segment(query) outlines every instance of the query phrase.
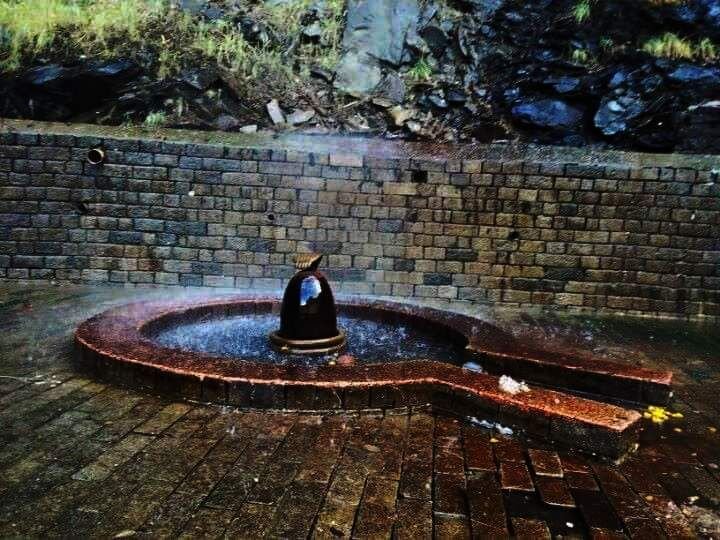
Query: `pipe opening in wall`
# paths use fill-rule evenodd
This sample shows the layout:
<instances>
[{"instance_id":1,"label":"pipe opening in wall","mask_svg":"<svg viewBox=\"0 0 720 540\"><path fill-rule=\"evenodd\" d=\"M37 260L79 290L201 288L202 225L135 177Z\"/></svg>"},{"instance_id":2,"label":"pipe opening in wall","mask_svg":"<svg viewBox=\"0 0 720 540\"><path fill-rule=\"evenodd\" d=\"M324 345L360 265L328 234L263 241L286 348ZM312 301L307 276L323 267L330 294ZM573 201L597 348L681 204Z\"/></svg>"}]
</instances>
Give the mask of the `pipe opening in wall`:
<instances>
[{"instance_id":1,"label":"pipe opening in wall","mask_svg":"<svg viewBox=\"0 0 720 540\"><path fill-rule=\"evenodd\" d=\"M513 230L508 233L507 239L511 241L514 241L519 239L519 232L515 230Z\"/></svg>"},{"instance_id":2,"label":"pipe opening in wall","mask_svg":"<svg viewBox=\"0 0 720 540\"><path fill-rule=\"evenodd\" d=\"M275 215L271 213L266 216L269 222L270 220L271 222L275 220Z\"/></svg>"},{"instance_id":3,"label":"pipe opening in wall","mask_svg":"<svg viewBox=\"0 0 720 540\"><path fill-rule=\"evenodd\" d=\"M411 181L414 183L427 183L428 179L428 172L421 170L412 170L411 173Z\"/></svg>"},{"instance_id":4,"label":"pipe opening in wall","mask_svg":"<svg viewBox=\"0 0 720 540\"><path fill-rule=\"evenodd\" d=\"M99 148L93 148L88 151L87 156L87 162L93 165L97 165L102 164L105 160L105 153L103 149Z\"/></svg>"}]
</instances>

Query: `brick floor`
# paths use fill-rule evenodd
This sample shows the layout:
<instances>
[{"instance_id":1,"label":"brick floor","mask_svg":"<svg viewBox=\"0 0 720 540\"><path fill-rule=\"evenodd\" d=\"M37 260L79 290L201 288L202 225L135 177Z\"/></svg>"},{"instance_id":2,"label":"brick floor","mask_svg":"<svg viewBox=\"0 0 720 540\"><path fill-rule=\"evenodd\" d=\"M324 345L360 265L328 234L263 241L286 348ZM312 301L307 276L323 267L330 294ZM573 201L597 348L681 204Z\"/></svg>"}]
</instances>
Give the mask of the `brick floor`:
<instances>
[{"instance_id":1,"label":"brick floor","mask_svg":"<svg viewBox=\"0 0 720 540\"><path fill-rule=\"evenodd\" d=\"M518 437L507 438L460 420L419 410L384 414L300 414L223 408L179 402L99 383L75 374L70 364L72 330L86 317L112 305L161 292L79 287L32 288L15 285L0 288L0 537L72 537L389 538L547 538L551 537L638 538L717 536L720 525L720 364L699 355L682 357L673 409L685 415L660 426L647 424L639 450L618 465Z\"/></svg>"}]
</instances>

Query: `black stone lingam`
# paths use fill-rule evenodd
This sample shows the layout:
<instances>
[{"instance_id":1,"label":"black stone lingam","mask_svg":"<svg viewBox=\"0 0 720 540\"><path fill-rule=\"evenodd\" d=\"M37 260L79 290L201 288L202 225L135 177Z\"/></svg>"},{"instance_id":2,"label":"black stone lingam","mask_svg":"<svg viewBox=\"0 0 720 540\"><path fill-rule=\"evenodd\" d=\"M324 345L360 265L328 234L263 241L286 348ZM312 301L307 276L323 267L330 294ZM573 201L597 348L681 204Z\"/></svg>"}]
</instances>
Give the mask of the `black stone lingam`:
<instances>
[{"instance_id":1,"label":"black stone lingam","mask_svg":"<svg viewBox=\"0 0 720 540\"><path fill-rule=\"evenodd\" d=\"M317 268L322 258L321 254L299 254L296 258L297 273L292 277L285 290L282 303L280 329L269 334L269 339L273 347L281 352L289 354L314 355L330 354L342 350L346 344L346 333L337 328L336 308L333 295L327 279Z\"/></svg>"}]
</instances>

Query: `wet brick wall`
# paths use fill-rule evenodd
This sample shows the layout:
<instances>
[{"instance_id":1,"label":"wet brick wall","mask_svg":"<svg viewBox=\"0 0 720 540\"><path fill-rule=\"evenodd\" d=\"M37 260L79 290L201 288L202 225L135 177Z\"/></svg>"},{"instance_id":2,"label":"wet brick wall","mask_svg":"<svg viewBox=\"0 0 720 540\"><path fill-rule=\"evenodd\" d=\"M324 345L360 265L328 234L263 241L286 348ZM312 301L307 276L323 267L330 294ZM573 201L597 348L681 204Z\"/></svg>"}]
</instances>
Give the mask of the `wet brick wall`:
<instances>
[{"instance_id":1,"label":"wet brick wall","mask_svg":"<svg viewBox=\"0 0 720 540\"><path fill-rule=\"evenodd\" d=\"M11 130L0 134L0 280L40 280L280 289L293 272L293 255L300 250L326 253L325 268L336 289L348 293L445 298L522 305L534 304L656 314L720 316L720 186L713 171L701 168L563 164L521 160L376 158L366 154L309 152L178 142L105 138ZM108 161L99 167L86 163L87 149L103 145Z\"/></svg>"}]
</instances>

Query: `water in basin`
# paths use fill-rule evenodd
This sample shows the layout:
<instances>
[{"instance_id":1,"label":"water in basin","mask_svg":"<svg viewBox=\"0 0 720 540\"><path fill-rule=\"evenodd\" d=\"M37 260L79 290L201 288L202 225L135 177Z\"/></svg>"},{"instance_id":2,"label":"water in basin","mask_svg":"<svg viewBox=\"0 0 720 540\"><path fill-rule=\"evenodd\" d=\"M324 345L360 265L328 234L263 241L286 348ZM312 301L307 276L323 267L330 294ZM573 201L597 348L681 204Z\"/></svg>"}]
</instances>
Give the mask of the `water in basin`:
<instances>
[{"instance_id":1,"label":"water in basin","mask_svg":"<svg viewBox=\"0 0 720 540\"><path fill-rule=\"evenodd\" d=\"M240 358L272 363L307 362L315 363L329 360L329 357L311 358L282 354L272 349L268 341L268 333L277 329L279 322L277 315L269 314L257 314L198 320L159 330L151 337L157 342L164 346L202 352L218 356ZM433 360L461 365L464 361L464 345L411 326L395 323L386 323L345 315L338 315L338 324L347 334L347 348L342 354L352 355L358 363L392 362L414 360Z\"/></svg>"}]
</instances>

